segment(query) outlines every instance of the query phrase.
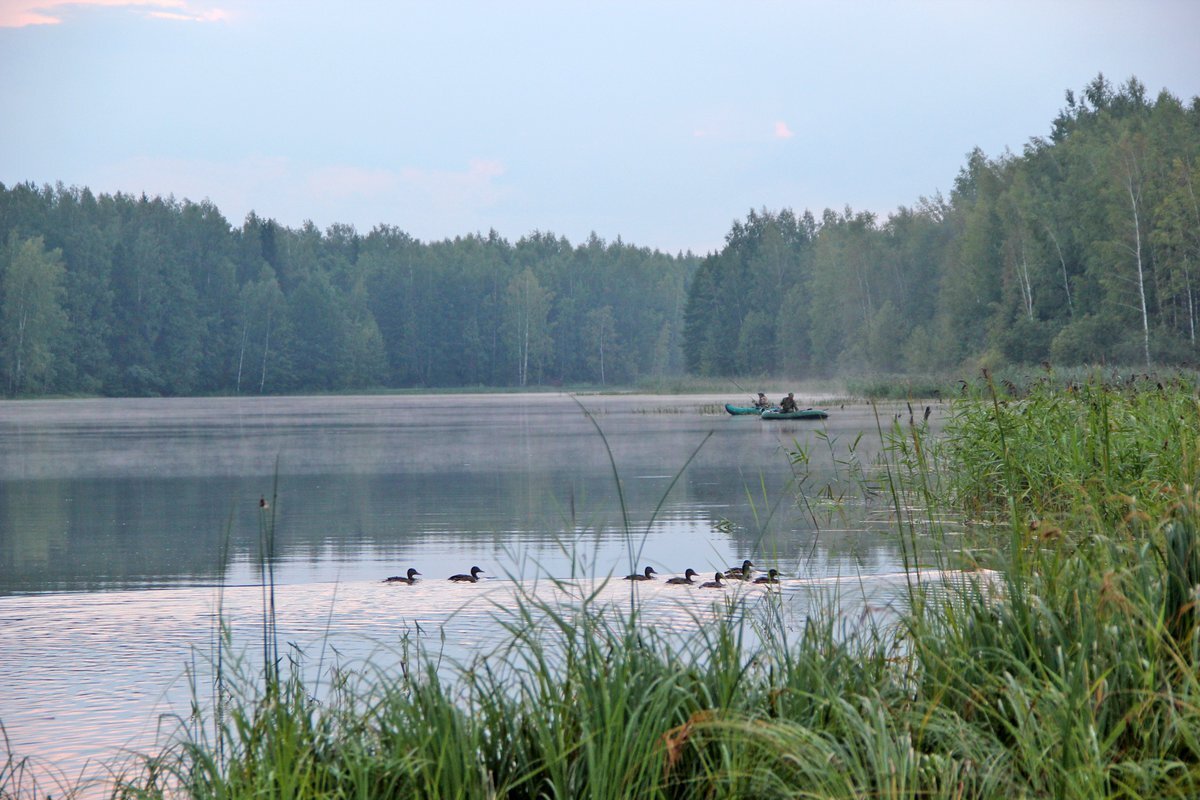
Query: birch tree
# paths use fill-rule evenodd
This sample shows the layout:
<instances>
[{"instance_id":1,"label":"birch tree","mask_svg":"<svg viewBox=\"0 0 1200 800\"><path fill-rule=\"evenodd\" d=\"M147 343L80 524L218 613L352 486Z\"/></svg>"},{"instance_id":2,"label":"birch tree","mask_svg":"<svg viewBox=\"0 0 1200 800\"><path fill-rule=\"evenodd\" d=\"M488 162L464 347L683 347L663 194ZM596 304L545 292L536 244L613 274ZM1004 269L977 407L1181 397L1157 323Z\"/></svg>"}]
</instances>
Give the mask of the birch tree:
<instances>
[{"instance_id":1,"label":"birch tree","mask_svg":"<svg viewBox=\"0 0 1200 800\"><path fill-rule=\"evenodd\" d=\"M1183 319L1178 327L1192 346L1196 346L1198 324L1196 302L1197 266L1200 262L1200 200L1197 196L1195 170L1185 158L1176 158L1173 163L1168 190L1158 205L1156 213L1156 226L1150 237L1168 273L1167 285L1181 310Z\"/></svg>"},{"instance_id":2,"label":"birch tree","mask_svg":"<svg viewBox=\"0 0 1200 800\"><path fill-rule=\"evenodd\" d=\"M1095 265L1101 272L1101 281L1107 287L1109 300L1116 309L1124 308L1136 317L1143 360L1148 367L1151 363L1150 338L1150 291L1152 275L1143 197L1145 183L1144 170L1144 136L1135 132L1122 132L1108 146L1105 161L1099 161L1101 183L1107 191L1108 237L1098 242L1103 257Z\"/></svg>"},{"instance_id":3,"label":"birch tree","mask_svg":"<svg viewBox=\"0 0 1200 800\"><path fill-rule=\"evenodd\" d=\"M531 269L527 267L510 281L507 292L508 334L516 359L518 385L523 387L529 384L531 369L537 371L549 345L548 317L551 298L550 292L544 289Z\"/></svg>"},{"instance_id":4,"label":"birch tree","mask_svg":"<svg viewBox=\"0 0 1200 800\"><path fill-rule=\"evenodd\" d=\"M608 305L588 312L586 319L587 340L590 344L591 355L589 362L599 379L600 385L605 385L613 362L617 341L617 330L612 308Z\"/></svg>"},{"instance_id":5,"label":"birch tree","mask_svg":"<svg viewBox=\"0 0 1200 800\"><path fill-rule=\"evenodd\" d=\"M21 240L15 233L9 235L0 291L4 300L0 304L0 359L9 395L14 396L28 389L34 391L43 389L51 372L54 344L66 325L66 318L62 305L65 268L60 249L46 250L42 236Z\"/></svg>"}]
</instances>

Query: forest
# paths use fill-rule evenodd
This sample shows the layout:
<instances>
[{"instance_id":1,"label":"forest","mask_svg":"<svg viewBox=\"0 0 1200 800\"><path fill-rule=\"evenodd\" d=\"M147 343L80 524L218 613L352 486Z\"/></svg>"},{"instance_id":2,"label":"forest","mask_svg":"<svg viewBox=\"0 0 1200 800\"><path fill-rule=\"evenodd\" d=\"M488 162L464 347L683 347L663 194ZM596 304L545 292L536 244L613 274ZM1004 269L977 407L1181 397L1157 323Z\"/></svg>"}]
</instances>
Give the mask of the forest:
<instances>
[{"instance_id":1,"label":"forest","mask_svg":"<svg viewBox=\"0 0 1200 800\"><path fill-rule=\"evenodd\" d=\"M880 219L867 212L758 210L733 223L721 250L705 255L671 254L593 236L581 244L538 230L513 243L490 231L423 243L393 225L379 225L364 236L348 225L287 227L252 213L235 228L210 201L92 193L88 188L0 184L0 376L6 396L255 394L464 387L619 386L674 376L829 376L872 373L929 373L990 364L1196 364L1200 209L1194 177L1200 158L1200 97L1185 104L1165 90L1151 100L1136 77L1115 88L1100 74L1078 94L1070 90L1048 136L1030 138L1021 154L970 152L947 197L935 193Z\"/></svg>"},{"instance_id":2,"label":"forest","mask_svg":"<svg viewBox=\"0 0 1200 800\"><path fill-rule=\"evenodd\" d=\"M349 226L287 228L251 213L240 228L232 228L213 204L121 195L94 195L88 190L19 185L0 192L0 230L5 238L0 304L0 364L8 395L81 394L128 396L326 392L382 388L475 387L629 383L640 377L682 372L681 323L686 281L699 260L593 238L574 248L564 239L536 231L513 244L493 233L422 244L395 227L379 226L363 237Z\"/></svg>"},{"instance_id":3,"label":"forest","mask_svg":"<svg viewBox=\"0 0 1200 800\"><path fill-rule=\"evenodd\" d=\"M684 347L688 371L704 375L772 374L933 373L974 365L1062 364L1193 365L1197 360L1197 295L1200 260L1200 208L1196 186L1200 161L1200 97L1185 105L1165 91L1150 101L1142 84L1132 78L1115 90L1101 74L1078 95L1070 91L1048 137L1031 138L1021 153L989 158L977 150L969 155L947 196L926 197L879 222L873 214L826 210L819 219L810 213L761 211L734 225L722 250L705 258L690 285L684 323Z\"/></svg>"}]
</instances>

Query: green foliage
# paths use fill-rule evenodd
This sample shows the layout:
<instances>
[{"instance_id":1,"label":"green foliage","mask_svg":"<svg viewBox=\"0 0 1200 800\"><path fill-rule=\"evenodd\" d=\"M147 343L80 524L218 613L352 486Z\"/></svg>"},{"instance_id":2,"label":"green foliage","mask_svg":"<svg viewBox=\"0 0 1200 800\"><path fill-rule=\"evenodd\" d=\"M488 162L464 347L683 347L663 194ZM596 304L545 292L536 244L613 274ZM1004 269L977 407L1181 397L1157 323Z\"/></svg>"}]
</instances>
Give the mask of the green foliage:
<instances>
[{"instance_id":1,"label":"green foliage","mask_svg":"<svg viewBox=\"0 0 1200 800\"><path fill-rule=\"evenodd\" d=\"M1194 383L1180 376L1169 381L1141 375L1122 381L1063 381L1050 374L1026 388L985 383L981 393L956 404L944 446L934 446L946 486L968 514L990 518L1002 537L986 555L1000 570L995 581L968 581L956 603L948 606L926 597L912 629L920 696L938 697L940 708L986 732L1011 779L1032 796L1085 797L1192 797L1197 791L1196 759L1200 753L1195 593L1200 585L1195 484L1200 426ZM1020 400L1006 398L1014 388Z\"/></svg>"},{"instance_id":2,"label":"green foliage","mask_svg":"<svg viewBox=\"0 0 1200 800\"><path fill-rule=\"evenodd\" d=\"M1190 379L1133 375L1128 380L1106 380L1095 374L1082 382L1056 380L1051 373L1024 389L1010 383L1010 389L988 385L982 400L960 404L946 429L945 455L959 466L952 480L957 504L976 515L1009 513L1015 507L1034 519L1059 516L1067 512L1112 521L1134 514L1161 517L1183 488L1194 484L1200 472L1200 412Z\"/></svg>"},{"instance_id":3,"label":"green foliage","mask_svg":"<svg viewBox=\"0 0 1200 800\"><path fill-rule=\"evenodd\" d=\"M1055 363L1073 364L1102 363L1115 354L1117 328L1104 320L1101 316L1093 314L1085 314L1063 327L1054 337L1050 346L1050 357Z\"/></svg>"},{"instance_id":4,"label":"green foliage","mask_svg":"<svg viewBox=\"0 0 1200 800\"><path fill-rule=\"evenodd\" d=\"M3 260L0 264L0 367L3 371L7 393L13 395L28 391L41 391L52 382L55 351L67 320L62 307L64 269L60 250L47 251L42 238L20 239L13 232L8 238Z\"/></svg>"},{"instance_id":5,"label":"green foliage","mask_svg":"<svg viewBox=\"0 0 1200 800\"><path fill-rule=\"evenodd\" d=\"M550 345L548 318L551 294L543 288L531 269L527 268L509 281L506 293L506 330L510 347L515 355L517 384L523 387L531 383L531 372L540 376L546 353Z\"/></svg>"},{"instance_id":6,"label":"green foliage","mask_svg":"<svg viewBox=\"0 0 1200 800\"><path fill-rule=\"evenodd\" d=\"M808 349L808 327L792 312L796 299L783 303L797 285L807 285L809 250L815 223L810 214L798 218L789 210L776 213L751 211L745 222L735 222L722 251L703 260L688 290L684 319L685 358L688 371L696 375L729 376L754 371L741 360L749 359L775 371L783 352L789 360L803 359Z\"/></svg>"},{"instance_id":7,"label":"green foliage","mask_svg":"<svg viewBox=\"0 0 1200 800\"><path fill-rule=\"evenodd\" d=\"M601 387L621 373L620 362L621 349L620 340L611 305L588 312L585 321L585 341L589 346L590 352L586 363L594 370L594 376Z\"/></svg>"},{"instance_id":8,"label":"green foliage","mask_svg":"<svg viewBox=\"0 0 1200 800\"><path fill-rule=\"evenodd\" d=\"M871 369L883 372L895 372L902 364L902 345L909 326L891 300L886 300L867 324L865 358Z\"/></svg>"}]
</instances>

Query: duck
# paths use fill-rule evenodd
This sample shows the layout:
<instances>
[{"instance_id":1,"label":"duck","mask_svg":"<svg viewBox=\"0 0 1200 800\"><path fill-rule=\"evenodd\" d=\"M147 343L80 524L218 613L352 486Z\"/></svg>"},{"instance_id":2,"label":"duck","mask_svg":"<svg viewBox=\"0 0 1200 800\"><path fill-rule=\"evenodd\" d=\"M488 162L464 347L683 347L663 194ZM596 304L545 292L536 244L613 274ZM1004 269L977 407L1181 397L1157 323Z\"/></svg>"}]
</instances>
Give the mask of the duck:
<instances>
[{"instance_id":1,"label":"duck","mask_svg":"<svg viewBox=\"0 0 1200 800\"><path fill-rule=\"evenodd\" d=\"M713 588L726 588L722 581L723 576L721 572L716 572L714 575L714 581L711 581L700 584L700 589Z\"/></svg>"},{"instance_id":2,"label":"duck","mask_svg":"<svg viewBox=\"0 0 1200 800\"><path fill-rule=\"evenodd\" d=\"M414 568L409 568L407 571L407 577L398 575L389 577L384 580L385 583L404 583L410 585L415 584L415 576L422 575Z\"/></svg>"},{"instance_id":3,"label":"duck","mask_svg":"<svg viewBox=\"0 0 1200 800\"><path fill-rule=\"evenodd\" d=\"M747 559L742 562L741 567L732 567L725 571L724 577L729 578L734 578L744 580L748 580L753 571L753 565L751 561Z\"/></svg>"},{"instance_id":4,"label":"duck","mask_svg":"<svg viewBox=\"0 0 1200 800\"><path fill-rule=\"evenodd\" d=\"M779 584L778 571L772 567L766 576L761 576L753 580L754 584Z\"/></svg>"},{"instance_id":5,"label":"duck","mask_svg":"<svg viewBox=\"0 0 1200 800\"><path fill-rule=\"evenodd\" d=\"M667 584L678 585L684 584L689 585L695 582L691 579L698 574L693 568L687 568L683 577L675 577L671 578L666 581Z\"/></svg>"},{"instance_id":6,"label":"duck","mask_svg":"<svg viewBox=\"0 0 1200 800\"><path fill-rule=\"evenodd\" d=\"M470 569L470 574L456 574L449 577L448 581L461 582L469 582L474 583L478 581L478 574L484 572L479 566L472 566Z\"/></svg>"},{"instance_id":7,"label":"duck","mask_svg":"<svg viewBox=\"0 0 1200 800\"><path fill-rule=\"evenodd\" d=\"M655 570L650 566L646 566L643 574L636 573L625 577L624 580L636 581L653 580L653 575L657 574Z\"/></svg>"}]
</instances>

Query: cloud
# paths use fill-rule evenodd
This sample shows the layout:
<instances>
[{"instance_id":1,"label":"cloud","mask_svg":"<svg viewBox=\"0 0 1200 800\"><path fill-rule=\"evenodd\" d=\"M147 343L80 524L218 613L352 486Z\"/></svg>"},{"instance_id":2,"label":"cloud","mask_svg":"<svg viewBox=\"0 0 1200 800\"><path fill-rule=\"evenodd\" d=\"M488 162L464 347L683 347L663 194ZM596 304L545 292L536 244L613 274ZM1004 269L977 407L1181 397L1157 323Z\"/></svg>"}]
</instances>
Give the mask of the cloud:
<instances>
[{"instance_id":1,"label":"cloud","mask_svg":"<svg viewBox=\"0 0 1200 800\"><path fill-rule=\"evenodd\" d=\"M98 7L111 8L132 8L145 9L147 16L163 19L182 21L217 22L229 19L229 14L222 9L198 8L195 0L0 0L0 28L7 27L15 28L33 25L48 25L61 24L66 14L73 10Z\"/></svg>"},{"instance_id":2,"label":"cloud","mask_svg":"<svg viewBox=\"0 0 1200 800\"><path fill-rule=\"evenodd\" d=\"M174 196L178 200L211 200L235 227L251 209L264 218L273 218L288 226L299 226L307 218L324 225L336 222L353 224L363 231L381 222L399 225L420 238L435 239L489 226L495 209L512 191L497 182L507 172L503 163L485 159L471 160L463 169L431 169L415 167L372 169L346 164L312 166L277 157L253 157L224 161L139 157L108 165L83 181L97 192Z\"/></svg>"},{"instance_id":3,"label":"cloud","mask_svg":"<svg viewBox=\"0 0 1200 800\"><path fill-rule=\"evenodd\" d=\"M188 22L221 22L226 21L231 17L227 11L220 9L211 9L192 13L159 11L152 11L147 15L153 18Z\"/></svg>"},{"instance_id":4,"label":"cloud","mask_svg":"<svg viewBox=\"0 0 1200 800\"><path fill-rule=\"evenodd\" d=\"M234 219L252 209L265 196L294 196L298 190L291 166L286 159L275 157L254 157L225 161L199 160L159 157L137 157L101 166L90 176L85 176L84 184L99 192L122 192L134 195L146 194L168 196L195 201L209 199L218 205L223 213L234 215Z\"/></svg>"},{"instance_id":5,"label":"cloud","mask_svg":"<svg viewBox=\"0 0 1200 800\"><path fill-rule=\"evenodd\" d=\"M691 129L691 137L695 139L704 139L720 142L763 142L767 135L763 118L752 109L739 108L731 109L727 108L710 111L702 122ZM785 121L780 120L771 123L769 137L775 139L792 139L796 134Z\"/></svg>"},{"instance_id":6,"label":"cloud","mask_svg":"<svg viewBox=\"0 0 1200 800\"><path fill-rule=\"evenodd\" d=\"M319 168L309 175L306 182L308 190L315 196L323 196L335 199L343 199L349 197L375 197L395 190L399 180L396 174L387 170L370 170L349 166L332 166Z\"/></svg>"}]
</instances>

